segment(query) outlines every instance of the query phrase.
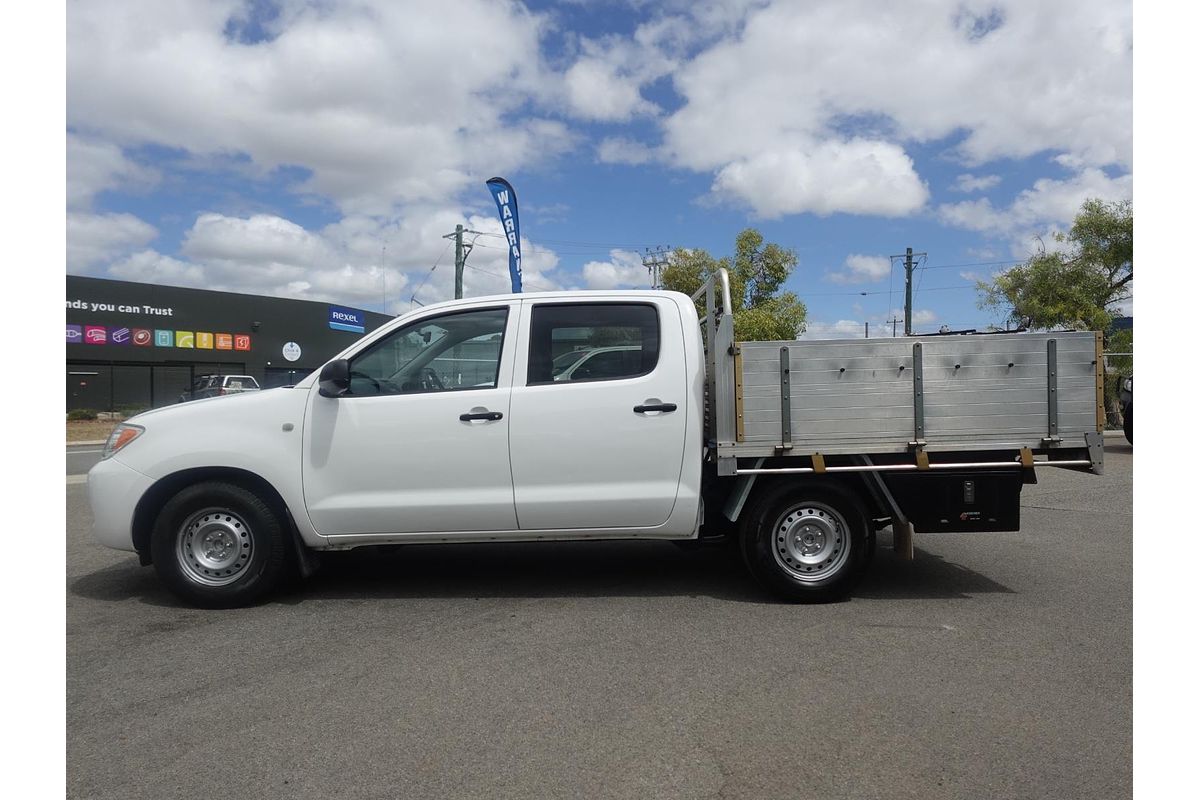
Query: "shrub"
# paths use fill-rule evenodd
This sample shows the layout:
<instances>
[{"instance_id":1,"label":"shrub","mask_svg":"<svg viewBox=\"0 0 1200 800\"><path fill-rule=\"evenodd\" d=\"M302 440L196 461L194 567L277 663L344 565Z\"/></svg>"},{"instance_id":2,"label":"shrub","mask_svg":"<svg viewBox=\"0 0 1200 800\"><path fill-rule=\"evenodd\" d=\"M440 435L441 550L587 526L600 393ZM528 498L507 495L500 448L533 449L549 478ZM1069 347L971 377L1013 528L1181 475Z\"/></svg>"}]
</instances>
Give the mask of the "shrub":
<instances>
[{"instance_id":1,"label":"shrub","mask_svg":"<svg viewBox=\"0 0 1200 800\"><path fill-rule=\"evenodd\" d=\"M150 405L123 405L116 407L115 411L120 414L123 418L128 418L151 409Z\"/></svg>"},{"instance_id":2,"label":"shrub","mask_svg":"<svg viewBox=\"0 0 1200 800\"><path fill-rule=\"evenodd\" d=\"M98 419L98 411L91 409L75 409L68 411L67 416L68 421L90 420L94 420Z\"/></svg>"}]
</instances>

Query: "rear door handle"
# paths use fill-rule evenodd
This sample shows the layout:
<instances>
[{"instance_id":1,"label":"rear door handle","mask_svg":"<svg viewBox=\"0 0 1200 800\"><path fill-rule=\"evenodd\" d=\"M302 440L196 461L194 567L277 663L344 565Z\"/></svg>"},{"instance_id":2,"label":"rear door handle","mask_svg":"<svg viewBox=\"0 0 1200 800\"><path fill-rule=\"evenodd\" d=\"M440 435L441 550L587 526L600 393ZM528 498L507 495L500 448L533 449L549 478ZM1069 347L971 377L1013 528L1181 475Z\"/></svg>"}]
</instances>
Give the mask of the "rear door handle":
<instances>
[{"instance_id":1,"label":"rear door handle","mask_svg":"<svg viewBox=\"0 0 1200 800\"><path fill-rule=\"evenodd\" d=\"M634 407L633 411L640 414L653 411L668 412L672 412L677 409L677 405L673 403L659 403L657 404L639 405Z\"/></svg>"},{"instance_id":2,"label":"rear door handle","mask_svg":"<svg viewBox=\"0 0 1200 800\"><path fill-rule=\"evenodd\" d=\"M502 419L503 413L496 411L483 411L485 412L464 413L459 416L460 421L468 422L478 420L496 421Z\"/></svg>"}]
</instances>

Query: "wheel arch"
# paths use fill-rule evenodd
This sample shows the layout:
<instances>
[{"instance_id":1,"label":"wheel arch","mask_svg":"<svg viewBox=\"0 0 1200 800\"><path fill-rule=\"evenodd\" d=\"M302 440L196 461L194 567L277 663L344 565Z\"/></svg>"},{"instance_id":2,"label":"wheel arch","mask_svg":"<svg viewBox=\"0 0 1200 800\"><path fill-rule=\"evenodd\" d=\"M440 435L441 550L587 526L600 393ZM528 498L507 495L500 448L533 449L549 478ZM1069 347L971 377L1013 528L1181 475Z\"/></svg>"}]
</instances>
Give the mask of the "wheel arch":
<instances>
[{"instance_id":1,"label":"wheel arch","mask_svg":"<svg viewBox=\"0 0 1200 800\"><path fill-rule=\"evenodd\" d=\"M258 495L277 515L298 546L302 546L291 512L279 491L268 480L253 472L240 468L211 466L184 469L161 478L146 491L135 507L132 524L132 540L142 566L152 563L150 542L156 518L166 502L184 488L205 481L218 480L234 484Z\"/></svg>"},{"instance_id":2,"label":"wheel arch","mask_svg":"<svg viewBox=\"0 0 1200 800\"><path fill-rule=\"evenodd\" d=\"M745 500L731 521L743 524L746 509L756 503L763 494L774 490L778 486L785 485L800 489L810 485L816 488L826 485L835 485L849 492L861 506L869 520L891 517L892 513L871 490L863 474L847 473L839 474L825 473L818 475L793 474L789 475L758 475Z\"/></svg>"}]
</instances>

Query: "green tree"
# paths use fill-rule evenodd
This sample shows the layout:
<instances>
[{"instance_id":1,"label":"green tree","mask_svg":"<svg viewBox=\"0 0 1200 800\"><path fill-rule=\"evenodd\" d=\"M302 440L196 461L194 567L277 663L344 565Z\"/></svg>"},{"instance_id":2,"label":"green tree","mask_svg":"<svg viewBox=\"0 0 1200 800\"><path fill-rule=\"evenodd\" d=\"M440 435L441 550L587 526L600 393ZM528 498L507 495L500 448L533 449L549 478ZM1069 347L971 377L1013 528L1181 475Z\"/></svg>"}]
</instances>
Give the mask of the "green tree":
<instances>
[{"instance_id":1,"label":"green tree","mask_svg":"<svg viewBox=\"0 0 1200 800\"><path fill-rule=\"evenodd\" d=\"M780 288L798 264L795 252L773 243L766 243L758 230L747 228L737 235L734 256L716 259L704 249L675 250L662 276L663 288L691 295L696 292L710 276L723 266L729 273L731 302L734 312L734 329L737 339L767 341L792 340L804 332L806 325L806 306L793 292L780 292Z\"/></svg>"},{"instance_id":2,"label":"green tree","mask_svg":"<svg viewBox=\"0 0 1200 800\"><path fill-rule=\"evenodd\" d=\"M1132 285L1133 226L1132 204L1128 201L1105 203L1097 199L1085 200L1068 233L1057 233L1055 239L1066 246L1062 252L1042 253L996 277L991 283L978 282L980 309L1004 310L1009 322L1031 329L1048 329L1061 326L1103 331L1108 328L1119 304L1130 297Z\"/></svg>"}]
</instances>

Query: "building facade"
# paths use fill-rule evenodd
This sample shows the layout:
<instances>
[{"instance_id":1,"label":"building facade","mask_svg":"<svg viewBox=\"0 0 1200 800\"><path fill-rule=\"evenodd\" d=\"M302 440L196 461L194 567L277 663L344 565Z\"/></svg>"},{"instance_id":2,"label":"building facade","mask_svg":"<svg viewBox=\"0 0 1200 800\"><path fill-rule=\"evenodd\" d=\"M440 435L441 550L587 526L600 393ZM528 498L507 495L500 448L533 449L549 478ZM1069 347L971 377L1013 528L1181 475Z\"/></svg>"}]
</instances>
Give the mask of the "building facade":
<instances>
[{"instance_id":1,"label":"building facade","mask_svg":"<svg viewBox=\"0 0 1200 800\"><path fill-rule=\"evenodd\" d=\"M293 384L364 335L392 318L382 314L325 303L72 276L66 276L66 410L86 408L102 411L129 411L174 404L201 375L252 375L263 388Z\"/></svg>"}]
</instances>

